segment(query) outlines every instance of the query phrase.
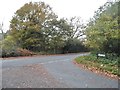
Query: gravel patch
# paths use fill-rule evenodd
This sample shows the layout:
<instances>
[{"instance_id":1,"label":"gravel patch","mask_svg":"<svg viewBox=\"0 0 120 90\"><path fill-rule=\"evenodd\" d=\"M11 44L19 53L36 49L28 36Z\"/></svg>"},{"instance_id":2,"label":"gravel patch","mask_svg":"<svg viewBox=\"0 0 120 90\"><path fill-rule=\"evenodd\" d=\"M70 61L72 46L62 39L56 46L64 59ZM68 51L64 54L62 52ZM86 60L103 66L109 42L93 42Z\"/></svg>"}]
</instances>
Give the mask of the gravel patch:
<instances>
[{"instance_id":1,"label":"gravel patch","mask_svg":"<svg viewBox=\"0 0 120 90\"><path fill-rule=\"evenodd\" d=\"M50 75L48 71L45 69L43 65L39 64L34 64L36 65L29 65L21 67L9 68L7 68L3 69L2 74L3 74L2 81L2 87L5 88L61 88L59 87L63 88L67 86L63 84L56 80L55 79L55 78L51 76L53 75Z\"/></svg>"}]
</instances>

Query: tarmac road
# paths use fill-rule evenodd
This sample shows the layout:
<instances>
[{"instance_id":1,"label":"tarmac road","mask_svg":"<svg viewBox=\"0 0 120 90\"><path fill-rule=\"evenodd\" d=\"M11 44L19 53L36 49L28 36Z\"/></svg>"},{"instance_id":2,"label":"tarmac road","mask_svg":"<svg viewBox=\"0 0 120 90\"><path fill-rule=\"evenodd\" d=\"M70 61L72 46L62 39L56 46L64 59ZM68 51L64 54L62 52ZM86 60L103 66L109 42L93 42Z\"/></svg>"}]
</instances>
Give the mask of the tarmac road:
<instances>
[{"instance_id":1,"label":"tarmac road","mask_svg":"<svg viewBox=\"0 0 120 90\"><path fill-rule=\"evenodd\" d=\"M74 64L73 63L74 58L80 56L85 55L87 54L68 54L64 55L60 55L46 56L42 56L30 57L13 59L7 60L3 60L2 63L2 88L118 88L118 80L112 79L105 76L99 75L92 72L88 70L84 70L84 69L79 67Z\"/></svg>"}]
</instances>

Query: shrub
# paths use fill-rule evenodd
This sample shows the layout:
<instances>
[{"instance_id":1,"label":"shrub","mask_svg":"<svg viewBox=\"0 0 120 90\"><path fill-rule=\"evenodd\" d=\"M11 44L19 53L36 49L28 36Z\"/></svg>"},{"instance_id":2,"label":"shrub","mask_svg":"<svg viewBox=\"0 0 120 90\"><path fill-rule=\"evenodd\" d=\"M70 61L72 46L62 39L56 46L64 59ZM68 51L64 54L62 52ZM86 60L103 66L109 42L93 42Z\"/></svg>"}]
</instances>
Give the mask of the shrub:
<instances>
[{"instance_id":1,"label":"shrub","mask_svg":"<svg viewBox=\"0 0 120 90\"><path fill-rule=\"evenodd\" d=\"M2 58L7 57L11 57L24 56L31 56L36 54L28 50L20 48L19 48L15 50L10 49L12 50L2 50L2 57L1 55Z\"/></svg>"},{"instance_id":2,"label":"shrub","mask_svg":"<svg viewBox=\"0 0 120 90\"><path fill-rule=\"evenodd\" d=\"M35 53L34 53L26 49L18 48L17 50L17 54L20 56L31 56L37 54Z\"/></svg>"}]
</instances>

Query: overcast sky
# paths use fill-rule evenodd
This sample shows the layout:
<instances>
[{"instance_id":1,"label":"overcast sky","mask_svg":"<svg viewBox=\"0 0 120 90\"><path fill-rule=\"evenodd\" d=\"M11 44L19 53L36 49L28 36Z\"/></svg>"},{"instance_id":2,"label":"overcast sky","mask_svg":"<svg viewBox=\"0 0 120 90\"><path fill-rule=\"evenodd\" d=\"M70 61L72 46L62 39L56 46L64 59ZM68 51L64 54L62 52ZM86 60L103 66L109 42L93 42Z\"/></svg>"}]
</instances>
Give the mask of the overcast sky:
<instances>
[{"instance_id":1,"label":"overcast sky","mask_svg":"<svg viewBox=\"0 0 120 90\"><path fill-rule=\"evenodd\" d=\"M88 19L93 16L95 11L102 5L109 0L2 0L0 2L0 12L1 10L0 17L0 23L3 22L4 24L3 28L4 30L5 31L9 29L9 23L10 25L9 21L13 18L12 17L16 11L17 10L21 7L26 3L30 2L31 1L33 2L36 1L34 2L39 1L44 1L45 3L50 5L50 7L52 7L54 13L55 11L56 15L58 15L59 18L65 17L66 18L75 17L73 16L77 16L81 17L84 21L90 20Z\"/></svg>"}]
</instances>

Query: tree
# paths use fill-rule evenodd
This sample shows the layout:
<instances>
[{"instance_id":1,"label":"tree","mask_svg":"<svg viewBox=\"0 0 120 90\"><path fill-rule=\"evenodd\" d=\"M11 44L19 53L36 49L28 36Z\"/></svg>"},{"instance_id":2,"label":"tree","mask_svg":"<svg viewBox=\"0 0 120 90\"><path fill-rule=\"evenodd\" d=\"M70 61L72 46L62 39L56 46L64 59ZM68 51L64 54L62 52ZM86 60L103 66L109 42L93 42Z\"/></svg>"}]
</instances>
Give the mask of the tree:
<instances>
[{"instance_id":1,"label":"tree","mask_svg":"<svg viewBox=\"0 0 120 90\"><path fill-rule=\"evenodd\" d=\"M120 40L120 39L119 35L120 31L118 27L118 4L117 2L111 3L111 2L106 4L97 11L102 11L100 12L96 12L98 13L93 16L97 18L92 19L88 25L86 31L87 38L86 45L95 50L96 49L97 51L110 52L117 53L117 54L120 52L116 51L118 48L118 44L119 44L118 40ZM104 8L103 9L103 10L100 9Z\"/></svg>"},{"instance_id":2,"label":"tree","mask_svg":"<svg viewBox=\"0 0 120 90\"><path fill-rule=\"evenodd\" d=\"M80 40L75 38L71 38L73 39L68 39L65 43L65 45L63 49L63 53L73 53L84 52L88 51L88 47L87 49Z\"/></svg>"},{"instance_id":3,"label":"tree","mask_svg":"<svg viewBox=\"0 0 120 90\"><path fill-rule=\"evenodd\" d=\"M44 2L37 2L33 3L31 2L26 4L18 10L16 12L12 20L11 19L10 30L10 35L12 35L15 39L16 37L16 42L18 43L20 47L25 48L31 50L36 50L38 47L40 50L45 48L41 47L46 45L44 45L44 36L43 38L44 33L44 31L43 33L44 28L48 26L48 22L52 21L52 20L57 18L57 17L53 12L50 6L45 4Z\"/></svg>"},{"instance_id":4,"label":"tree","mask_svg":"<svg viewBox=\"0 0 120 90\"><path fill-rule=\"evenodd\" d=\"M3 34L4 34L3 31L1 23L0 25L0 31L1 29L0 38L0 47L1 45L0 50L0 57L2 54L2 46Z\"/></svg>"},{"instance_id":5,"label":"tree","mask_svg":"<svg viewBox=\"0 0 120 90\"><path fill-rule=\"evenodd\" d=\"M44 28L46 29L44 31L43 29L44 35L45 36L47 37L47 41L45 40L47 42L48 42L46 46L52 51L53 49L54 53L55 53L59 52L58 53L62 52L62 48L64 47L65 43L69 36L70 31L71 29L66 20L62 19L59 20L55 19L50 22L49 23L48 27Z\"/></svg>"},{"instance_id":6,"label":"tree","mask_svg":"<svg viewBox=\"0 0 120 90\"><path fill-rule=\"evenodd\" d=\"M74 17L70 18L70 19L71 20L67 19L68 24L71 26L71 30L69 36L69 38L79 38L83 36L84 35L85 25L83 23L81 18L79 17Z\"/></svg>"},{"instance_id":7,"label":"tree","mask_svg":"<svg viewBox=\"0 0 120 90\"><path fill-rule=\"evenodd\" d=\"M16 11L15 15L11 21L10 30L10 35L11 35L15 38L16 38L17 45L23 48L34 51L43 51L54 50L54 52L55 54L57 50L63 48L64 46L65 40L67 40L70 29L71 31L70 27L67 22L63 19L57 19L57 15L55 15L49 5L45 5L47 4L43 3L44 2L34 3L31 2L26 4L18 10Z\"/></svg>"},{"instance_id":8,"label":"tree","mask_svg":"<svg viewBox=\"0 0 120 90\"><path fill-rule=\"evenodd\" d=\"M58 20L57 15L55 15L49 5L47 5L43 2L37 2L33 3L31 2L26 4L18 10L16 12L12 20L11 21L10 29L9 31L10 35L14 37L17 45L22 48L24 48L32 51L43 52L58 53L62 53L63 51L64 46L65 46L67 41L70 39L76 38L77 39L83 34L82 32L83 24L81 24L80 19L75 17L70 20L70 22L63 18Z\"/></svg>"}]
</instances>

